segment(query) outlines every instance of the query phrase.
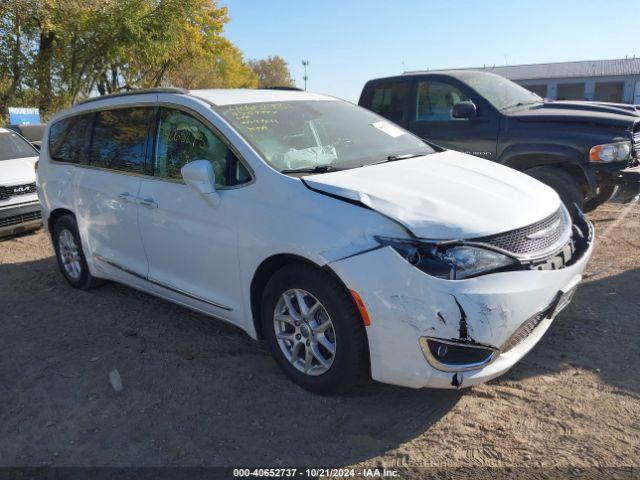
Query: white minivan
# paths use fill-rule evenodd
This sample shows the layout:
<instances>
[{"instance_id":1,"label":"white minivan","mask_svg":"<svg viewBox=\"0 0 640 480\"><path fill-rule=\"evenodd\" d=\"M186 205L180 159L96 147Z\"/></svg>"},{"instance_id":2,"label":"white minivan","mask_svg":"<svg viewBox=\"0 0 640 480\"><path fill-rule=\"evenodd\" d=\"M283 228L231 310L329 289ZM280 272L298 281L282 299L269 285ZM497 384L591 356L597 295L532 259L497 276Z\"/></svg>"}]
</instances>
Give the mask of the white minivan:
<instances>
[{"instance_id":1,"label":"white minivan","mask_svg":"<svg viewBox=\"0 0 640 480\"><path fill-rule=\"evenodd\" d=\"M275 90L204 90L156 89L91 99L57 115L46 128L36 180L45 224L51 235L61 272L73 287L86 289L111 279L237 325L254 338L266 339L279 366L298 385L323 394L348 390L370 379L411 387L459 388L478 384L502 374L533 348L574 293L593 248L593 225L578 211L569 213L552 189L515 170L461 153L440 150L377 115L337 98L297 91Z\"/></svg>"}]
</instances>

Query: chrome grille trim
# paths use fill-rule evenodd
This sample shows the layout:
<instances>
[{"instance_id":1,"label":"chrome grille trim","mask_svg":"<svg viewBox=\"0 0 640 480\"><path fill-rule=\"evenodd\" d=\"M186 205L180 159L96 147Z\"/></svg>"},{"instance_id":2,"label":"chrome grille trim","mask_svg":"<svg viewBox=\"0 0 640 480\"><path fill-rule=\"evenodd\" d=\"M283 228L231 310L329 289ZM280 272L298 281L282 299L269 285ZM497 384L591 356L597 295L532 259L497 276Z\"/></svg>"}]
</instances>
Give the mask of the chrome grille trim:
<instances>
[{"instance_id":1,"label":"chrome grille trim","mask_svg":"<svg viewBox=\"0 0 640 480\"><path fill-rule=\"evenodd\" d=\"M633 147L634 155L636 159L640 159L640 131L633 133L632 139L632 143Z\"/></svg>"},{"instance_id":2,"label":"chrome grille trim","mask_svg":"<svg viewBox=\"0 0 640 480\"><path fill-rule=\"evenodd\" d=\"M6 200L13 196L17 196L22 195L34 193L36 192L36 186L35 182L30 184L7 186L0 186L0 200ZM23 189L24 191L15 192L15 189Z\"/></svg>"},{"instance_id":3,"label":"chrome grille trim","mask_svg":"<svg viewBox=\"0 0 640 480\"><path fill-rule=\"evenodd\" d=\"M41 219L41 213L38 209L38 211L22 214L20 214L0 219L0 228L18 225L32 221L39 220Z\"/></svg>"},{"instance_id":4,"label":"chrome grille trim","mask_svg":"<svg viewBox=\"0 0 640 480\"><path fill-rule=\"evenodd\" d=\"M520 259L529 260L542 258L562 248L571 239L571 217L562 205L556 212L544 219L533 224L506 232L474 239L469 243L478 243L487 245L511 254Z\"/></svg>"}]
</instances>

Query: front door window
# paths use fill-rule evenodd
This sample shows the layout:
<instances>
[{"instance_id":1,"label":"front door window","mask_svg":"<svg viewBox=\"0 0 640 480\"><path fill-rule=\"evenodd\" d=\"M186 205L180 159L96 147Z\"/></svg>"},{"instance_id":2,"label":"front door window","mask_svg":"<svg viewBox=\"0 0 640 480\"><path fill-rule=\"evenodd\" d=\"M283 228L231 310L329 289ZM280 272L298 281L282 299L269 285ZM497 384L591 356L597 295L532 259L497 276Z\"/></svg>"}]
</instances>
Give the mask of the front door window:
<instances>
[{"instance_id":1,"label":"front door window","mask_svg":"<svg viewBox=\"0 0 640 480\"><path fill-rule=\"evenodd\" d=\"M453 107L456 103L470 100L467 96L456 87L447 83L432 81L423 81L418 83L417 97L416 120L421 121L459 121L464 119L457 119L453 117L452 112Z\"/></svg>"},{"instance_id":2,"label":"front door window","mask_svg":"<svg viewBox=\"0 0 640 480\"><path fill-rule=\"evenodd\" d=\"M251 178L249 172L222 140L199 120L188 114L178 110L163 108L160 114L154 164L154 175L170 179L181 179L181 168L186 164L195 160L208 160L213 166L216 184L220 186L236 185L247 181Z\"/></svg>"}]
</instances>

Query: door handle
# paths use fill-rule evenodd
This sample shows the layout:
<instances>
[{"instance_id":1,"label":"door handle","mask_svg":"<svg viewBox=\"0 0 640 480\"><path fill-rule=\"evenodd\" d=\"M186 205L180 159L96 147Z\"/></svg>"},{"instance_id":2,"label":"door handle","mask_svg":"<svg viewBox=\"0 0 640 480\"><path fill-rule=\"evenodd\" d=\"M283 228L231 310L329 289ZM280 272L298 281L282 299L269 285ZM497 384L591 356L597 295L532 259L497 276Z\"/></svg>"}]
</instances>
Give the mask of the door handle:
<instances>
[{"instance_id":1,"label":"door handle","mask_svg":"<svg viewBox=\"0 0 640 480\"><path fill-rule=\"evenodd\" d=\"M158 206L158 204L151 198L147 198L145 199L140 199L138 202L139 204L148 208L157 208Z\"/></svg>"}]
</instances>

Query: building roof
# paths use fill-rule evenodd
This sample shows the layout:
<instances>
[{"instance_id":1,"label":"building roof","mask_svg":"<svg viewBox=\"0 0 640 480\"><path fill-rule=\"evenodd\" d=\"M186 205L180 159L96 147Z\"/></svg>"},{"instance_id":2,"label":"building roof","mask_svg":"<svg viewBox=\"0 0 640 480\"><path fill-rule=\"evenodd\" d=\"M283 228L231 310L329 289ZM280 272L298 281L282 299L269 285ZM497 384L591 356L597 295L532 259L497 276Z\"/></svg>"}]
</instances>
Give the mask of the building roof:
<instances>
[{"instance_id":1,"label":"building roof","mask_svg":"<svg viewBox=\"0 0 640 480\"><path fill-rule=\"evenodd\" d=\"M558 78L579 77L594 77L640 75L640 58L633 58L602 60L565 62L533 64L483 67L476 67L471 69L495 73L512 80L524 80ZM472 70L466 68L460 70Z\"/></svg>"}]
</instances>

